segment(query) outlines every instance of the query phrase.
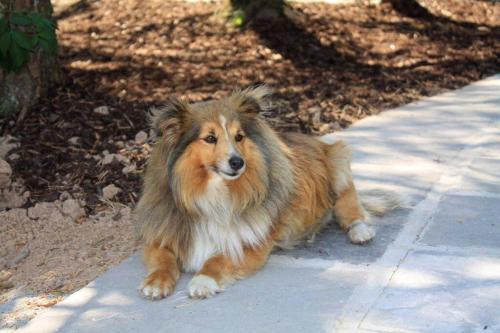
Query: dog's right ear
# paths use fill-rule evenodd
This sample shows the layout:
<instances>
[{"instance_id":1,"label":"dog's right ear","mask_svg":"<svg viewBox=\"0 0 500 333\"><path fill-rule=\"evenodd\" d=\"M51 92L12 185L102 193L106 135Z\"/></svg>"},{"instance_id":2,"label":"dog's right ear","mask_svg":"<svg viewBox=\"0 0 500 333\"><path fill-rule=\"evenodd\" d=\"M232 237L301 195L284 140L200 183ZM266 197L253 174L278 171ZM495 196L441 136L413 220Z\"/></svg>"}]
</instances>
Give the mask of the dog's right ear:
<instances>
[{"instance_id":1,"label":"dog's right ear","mask_svg":"<svg viewBox=\"0 0 500 333\"><path fill-rule=\"evenodd\" d=\"M241 91L235 91L229 98L233 103L237 111L241 114L252 115L256 115L263 111L265 111L266 107L266 102L269 96L273 94L273 90L269 86L265 85L261 85L259 86L251 87Z\"/></svg>"},{"instance_id":2,"label":"dog's right ear","mask_svg":"<svg viewBox=\"0 0 500 333\"><path fill-rule=\"evenodd\" d=\"M162 107L152 109L150 118L151 128L155 131L157 136L161 136L166 140L170 142L175 142L180 136L183 127L187 122L190 117L191 112L189 108L188 104L174 97L173 97Z\"/></svg>"}]
</instances>

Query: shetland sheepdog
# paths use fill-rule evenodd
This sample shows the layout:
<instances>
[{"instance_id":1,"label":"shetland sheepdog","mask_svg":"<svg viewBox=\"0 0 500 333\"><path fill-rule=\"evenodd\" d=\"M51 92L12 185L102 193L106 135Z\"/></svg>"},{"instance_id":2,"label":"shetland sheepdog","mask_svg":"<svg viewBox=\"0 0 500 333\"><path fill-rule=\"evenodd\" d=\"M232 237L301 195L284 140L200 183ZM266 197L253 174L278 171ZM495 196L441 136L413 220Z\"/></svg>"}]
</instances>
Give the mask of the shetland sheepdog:
<instances>
[{"instance_id":1,"label":"shetland sheepdog","mask_svg":"<svg viewBox=\"0 0 500 333\"><path fill-rule=\"evenodd\" d=\"M379 197L364 206L354 186L350 167L351 151L343 141L328 144L309 136L294 133L276 134L260 115L270 91L267 87L262 86L233 93L224 99L189 104L178 99L171 99L165 107L153 110L152 125L158 136L146 169L142 194L135 211L141 223L141 235L144 241L144 259L148 272L139 290L148 299L161 299L171 294L182 271L195 273L188 287L190 296L196 298L208 298L223 290L226 286L255 272L263 266L274 247L289 248L312 236L334 216L353 243L365 243L375 236L366 208L380 215L396 204Z\"/></svg>"}]
</instances>

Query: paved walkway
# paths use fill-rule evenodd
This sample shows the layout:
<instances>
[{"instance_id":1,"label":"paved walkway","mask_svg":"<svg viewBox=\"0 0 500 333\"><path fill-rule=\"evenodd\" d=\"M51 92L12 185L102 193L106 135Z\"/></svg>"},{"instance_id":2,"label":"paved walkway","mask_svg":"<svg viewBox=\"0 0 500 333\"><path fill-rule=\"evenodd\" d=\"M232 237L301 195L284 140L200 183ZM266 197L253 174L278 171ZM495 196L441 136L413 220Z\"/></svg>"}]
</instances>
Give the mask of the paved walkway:
<instances>
[{"instance_id":1,"label":"paved walkway","mask_svg":"<svg viewBox=\"0 0 500 333\"><path fill-rule=\"evenodd\" d=\"M262 271L209 300L198 301L187 298L186 285L190 276L183 277L174 295L166 300L153 302L141 299L135 290L145 273L138 255L132 257L26 325L22 332L242 332L454 332L500 332L500 74L457 91L444 94L360 121L343 133L325 137L329 142L341 137L351 143L355 151L353 167L359 188L382 188L395 190L406 199L408 206L376 221L378 225L378 237L367 246L350 245L346 237L334 225L319 236L316 243L288 252L276 252Z\"/></svg>"}]
</instances>

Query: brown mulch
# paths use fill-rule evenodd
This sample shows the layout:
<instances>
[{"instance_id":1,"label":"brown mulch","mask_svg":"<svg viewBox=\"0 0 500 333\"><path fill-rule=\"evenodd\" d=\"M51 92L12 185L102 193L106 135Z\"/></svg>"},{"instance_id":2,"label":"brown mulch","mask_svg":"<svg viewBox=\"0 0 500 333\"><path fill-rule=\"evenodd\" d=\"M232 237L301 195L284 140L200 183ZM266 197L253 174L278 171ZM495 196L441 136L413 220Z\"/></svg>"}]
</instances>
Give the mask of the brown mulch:
<instances>
[{"instance_id":1,"label":"brown mulch","mask_svg":"<svg viewBox=\"0 0 500 333\"><path fill-rule=\"evenodd\" d=\"M343 129L361 118L435 94L460 87L500 71L500 4L490 1L463 0L421 1L437 19L412 18L393 10L389 5L369 6L356 5L338 6L323 4L293 5L296 12L293 20L274 24L262 22L239 31L223 26L214 14L216 4L164 1L110 0L104 1L82 0L58 13L61 64L66 79L34 108L22 125L16 128L13 119L0 120L0 131L19 137L21 144L17 159L10 161L15 177L22 178L31 194L29 206L39 201L54 201L62 191L83 193L88 213L101 206L102 187L113 183L122 189L117 200L125 204L134 204L140 187L140 176L146 156L144 145L132 143L137 132L147 128L146 114L149 107L160 104L172 95L181 95L193 100L204 100L251 84L268 83L277 89L277 102L273 111L266 115L276 129L321 134ZM137 171L124 174L120 161L102 166L99 160L104 150L124 155L137 166ZM109 106L109 115L96 114L93 110L100 106ZM79 137L78 144L68 144L68 138Z\"/></svg>"}]
</instances>

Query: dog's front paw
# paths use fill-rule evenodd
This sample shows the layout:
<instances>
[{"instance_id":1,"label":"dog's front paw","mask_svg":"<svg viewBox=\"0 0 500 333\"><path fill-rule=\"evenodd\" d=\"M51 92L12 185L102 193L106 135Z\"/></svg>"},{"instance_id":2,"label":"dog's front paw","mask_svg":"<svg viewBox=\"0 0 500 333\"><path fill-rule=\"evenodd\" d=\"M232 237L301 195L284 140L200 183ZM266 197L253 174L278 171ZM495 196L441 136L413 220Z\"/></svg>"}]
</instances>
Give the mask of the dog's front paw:
<instances>
[{"instance_id":1,"label":"dog's front paw","mask_svg":"<svg viewBox=\"0 0 500 333\"><path fill-rule=\"evenodd\" d=\"M212 277L205 275L201 274L193 277L189 284L189 293L190 297L195 298L208 298L214 296L218 292L222 291L222 290L216 281Z\"/></svg>"},{"instance_id":2,"label":"dog's front paw","mask_svg":"<svg viewBox=\"0 0 500 333\"><path fill-rule=\"evenodd\" d=\"M359 220L351 225L349 229L348 235L352 243L359 244L365 243L369 241L374 237L376 232L373 226L363 221Z\"/></svg>"},{"instance_id":3,"label":"dog's front paw","mask_svg":"<svg viewBox=\"0 0 500 333\"><path fill-rule=\"evenodd\" d=\"M160 270L152 273L147 276L144 280L139 288L143 296L147 298L152 300L156 300L164 298L172 293L174 289L175 285L175 281L169 273L168 271Z\"/></svg>"}]
</instances>

